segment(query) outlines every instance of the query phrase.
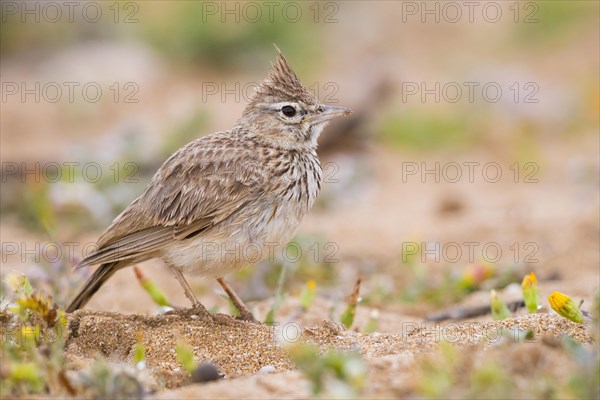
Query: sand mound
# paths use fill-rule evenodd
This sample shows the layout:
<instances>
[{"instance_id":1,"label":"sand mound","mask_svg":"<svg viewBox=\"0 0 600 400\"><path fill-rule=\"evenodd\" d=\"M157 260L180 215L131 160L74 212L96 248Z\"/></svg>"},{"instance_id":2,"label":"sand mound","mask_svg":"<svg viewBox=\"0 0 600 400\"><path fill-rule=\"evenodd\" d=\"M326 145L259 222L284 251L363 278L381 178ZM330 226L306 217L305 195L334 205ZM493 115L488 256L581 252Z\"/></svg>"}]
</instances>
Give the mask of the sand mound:
<instances>
[{"instance_id":1,"label":"sand mound","mask_svg":"<svg viewBox=\"0 0 600 400\"><path fill-rule=\"evenodd\" d=\"M214 321L208 323L191 314L147 316L87 311L78 311L70 317L66 352L67 358L74 366L100 354L114 362L132 364L136 345L140 340L147 352L146 365L158 383L154 386L163 398L198 398L250 396L254 398L275 397L304 397L310 395L309 386L288 358L282 344L302 340L317 344L323 350L329 348L357 350L364 356L374 383L381 380L381 385L372 385L373 394L378 394L377 387L385 387L387 394L401 394L403 385L410 379L410 367L419 353L427 353L441 341L449 341L458 345L489 349L518 330L532 330L536 339L531 342L536 346L543 346L541 338L569 335L581 343L591 343L592 339L584 326L575 324L560 317L547 314L528 315L500 321L433 324L416 323L405 326L403 332L395 334L384 333L363 334L343 329L335 323L324 321L315 327L302 328L296 323L272 327L240 321L221 314L215 316ZM186 343L193 349L196 362L213 362L225 376L225 380L203 385L200 392L197 385L184 386L185 375L176 357L175 347L178 342ZM258 372L265 366L277 373L267 375ZM181 387L175 390L160 389Z\"/></svg>"}]
</instances>

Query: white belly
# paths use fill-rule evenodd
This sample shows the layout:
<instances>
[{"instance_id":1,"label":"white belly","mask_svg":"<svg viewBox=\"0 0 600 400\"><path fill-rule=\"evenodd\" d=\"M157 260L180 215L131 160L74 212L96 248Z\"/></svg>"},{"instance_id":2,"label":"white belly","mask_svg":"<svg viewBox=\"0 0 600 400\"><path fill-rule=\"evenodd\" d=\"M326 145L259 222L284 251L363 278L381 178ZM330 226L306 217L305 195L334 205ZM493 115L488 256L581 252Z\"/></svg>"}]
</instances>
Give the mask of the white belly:
<instances>
[{"instance_id":1,"label":"white belly","mask_svg":"<svg viewBox=\"0 0 600 400\"><path fill-rule=\"evenodd\" d=\"M234 229L222 229L234 232L227 235L218 231L183 241L163 252L162 259L168 264L180 269L185 273L202 276L221 277L245 266L253 264L265 259L273 259L281 255L281 250L291 239L296 232L301 221L299 217L285 212L281 212L265 224L261 218L251 218L252 222L248 222Z\"/></svg>"}]
</instances>

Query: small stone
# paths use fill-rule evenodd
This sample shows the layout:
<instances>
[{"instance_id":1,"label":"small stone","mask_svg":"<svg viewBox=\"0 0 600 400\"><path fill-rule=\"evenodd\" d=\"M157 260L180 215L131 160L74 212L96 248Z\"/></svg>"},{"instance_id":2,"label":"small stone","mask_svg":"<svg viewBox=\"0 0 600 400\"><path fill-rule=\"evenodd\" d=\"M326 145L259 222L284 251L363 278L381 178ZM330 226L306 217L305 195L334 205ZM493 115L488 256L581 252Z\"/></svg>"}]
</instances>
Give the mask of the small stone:
<instances>
[{"instance_id":1,"label":"small stone","mask_svg":"<svg viewBox=\"0 0 600 400\"><path fill-rule=\"evenodd\" d=\"M202 363L196 367L196 368L192 373L191 378L192 382L197 383L203 383L220 380L224 376L219 371L215 365L211 363Z\"/></svg>"},{"instance_id":2,"label":"small stone","mask_svg":"<svg viewBox=\"0 0 600 400\"><path fill-rule=\"evenodd\" d=\"M269 374L274 373L276 372L276 368L274 366L270 365L266 365L260 369L258 373L261 374Z\"/></svg>"}]
</instances>

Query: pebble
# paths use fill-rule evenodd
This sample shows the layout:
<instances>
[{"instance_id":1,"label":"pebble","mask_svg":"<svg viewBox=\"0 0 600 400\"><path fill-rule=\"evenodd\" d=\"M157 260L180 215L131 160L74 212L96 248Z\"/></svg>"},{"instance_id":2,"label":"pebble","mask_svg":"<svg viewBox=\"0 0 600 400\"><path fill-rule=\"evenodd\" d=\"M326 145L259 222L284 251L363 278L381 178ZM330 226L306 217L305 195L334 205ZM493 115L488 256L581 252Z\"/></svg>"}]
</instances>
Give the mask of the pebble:
<instances>
[{"instance_id":1,"label":"pebble","mask_svg":"<svg viewBox=\"0 0 600 400\"><path fill-rule=\"evenodd\" d=\"M261 374L269 374L274 373L276 372L276 368L274 366L270 365L266 365L260 369L258 373Z\"/></svg>"},{"instance_id":2,"label":"pebble","mask_svg":"<svg viewBox=\"0 0 600 400\"><path fill-rule=\"evenodd\" d=\"M202 363L196 367L196 368L192 373L191 378L192 382L197 383L203 383L220 380L223 376L219 371L215 365L211 363Z\"/></svg>"}]
</instances>

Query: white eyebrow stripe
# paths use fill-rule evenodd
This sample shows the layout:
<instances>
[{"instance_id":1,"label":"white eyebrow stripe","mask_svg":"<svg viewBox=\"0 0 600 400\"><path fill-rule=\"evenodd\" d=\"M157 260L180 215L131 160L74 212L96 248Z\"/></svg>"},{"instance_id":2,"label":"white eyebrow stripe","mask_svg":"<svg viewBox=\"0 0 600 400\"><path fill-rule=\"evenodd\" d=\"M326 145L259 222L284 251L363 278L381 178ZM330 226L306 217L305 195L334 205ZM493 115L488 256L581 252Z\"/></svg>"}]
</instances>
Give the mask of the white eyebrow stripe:
<instances>
[{"instance_id":1,"label":"white eyebrow stripe","mask_svg":"<svg viewBox=\"0 0 600 400\"><path fill-rule=\"evenodd\" d=\"M282 107L287 105L292 106L297 110L299 110L301 106L297 103L293 102L280 102L278 103L258 103L259 106L265 108L277 110L281 109Z\"/></svg>"}]
</instances>

